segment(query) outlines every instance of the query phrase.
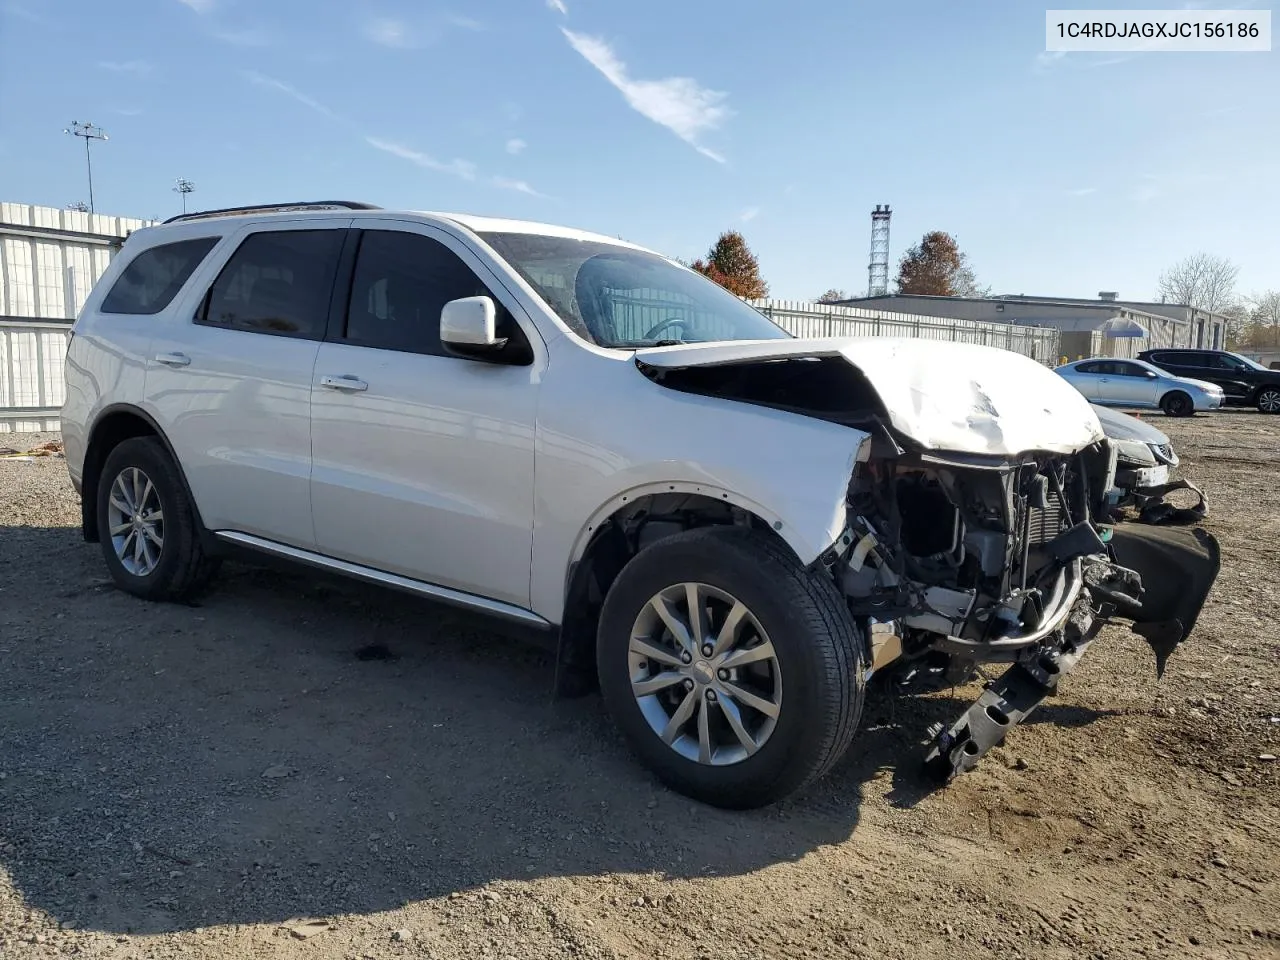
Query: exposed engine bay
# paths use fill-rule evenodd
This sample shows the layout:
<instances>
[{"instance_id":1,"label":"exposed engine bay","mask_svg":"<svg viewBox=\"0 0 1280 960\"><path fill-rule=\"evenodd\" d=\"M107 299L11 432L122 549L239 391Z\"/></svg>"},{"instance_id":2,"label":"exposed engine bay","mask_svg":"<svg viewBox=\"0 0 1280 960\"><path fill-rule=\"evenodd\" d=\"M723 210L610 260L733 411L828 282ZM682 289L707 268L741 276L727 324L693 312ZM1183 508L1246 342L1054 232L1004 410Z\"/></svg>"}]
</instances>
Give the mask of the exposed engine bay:
<instances>
[{"instance_id":1,"label":"exposed engine bay","mask_svg":"<svg viewBox=\"0 0 1280 960\"><path fill-rule=\"evenodd\" d=\"M1124 620L1153 647L1160 676L1171 653L1191 631L1220 567L1218 542L1205 531L1108 524L1108 496L1116 480L1118 447L1098 430L1094 441L1069 452L1034 450L1009 456L933 450L896 427L870 377L840 357L825 356L728 363L646 371L653 379L673 389L769 406L855 427L871 434L869 456L854 472L847 495L847 529L815 565L836 581L868 640L870 671L910 679L930 673L954 684L971 678L982 664L1009 663L1003 675L988 683L979 700L948 728L933 732L926 768L943 782L970 768L1057 687L1108 621ZM974 430L1000 430L999 420L975 382Z\"/></svg>"}]
</instances>

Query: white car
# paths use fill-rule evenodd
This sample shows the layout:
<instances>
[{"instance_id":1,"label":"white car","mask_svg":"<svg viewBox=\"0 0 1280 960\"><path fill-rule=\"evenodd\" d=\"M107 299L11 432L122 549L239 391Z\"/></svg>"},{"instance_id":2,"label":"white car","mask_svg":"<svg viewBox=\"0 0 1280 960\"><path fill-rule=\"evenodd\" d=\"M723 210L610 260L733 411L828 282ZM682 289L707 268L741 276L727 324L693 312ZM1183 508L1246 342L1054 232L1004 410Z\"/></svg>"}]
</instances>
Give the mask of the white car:
<instances>
[{"instance_id":1,"label":"white car","mask_svg":"<svg viewBox=\"0 0 1280 960\"><path fill-rule=\"evenodd\" d=\"M1174 375L1143 360L1131 359L1093 358L1062 365L1054 371L1095 404L1139 408L1160 408L1167 416L1178 417L1191 416L1198 411L1216 410L1224 404L1224 392L1217 384Z\"/></svg>"},{"instance_id":2,"label":"white car","mask_svg":"<svg viewBox=\"0 0 1280 960\"><path fill-rule=\"evenodd\" d=\"M539 224L333 202L193 213L132 234L86 302L69 345L63 428L68 467L82 499L84 538L99 542L114 582L143 599L180 599L203 587L229 550L255 551L489 613L540 630L556 647L560 692L582 692L591 678L633 749L669 785L713 804L749 808L787 796L829 769L855 738L868 677L886 669L966 671L985 661L1014 665L935 742L927 762L942 780L968 768L1058 684L1088 646L1107 611L1136 622L1163 661L1192 626L1218 569L1218 546L1208 535L1154 548L1147 532L1102 529L1090 519L1114 479L1115 455L1086 399L1044 366L1002 349L896 339L794 339L719 285L665 257L604 236Z\"/></svg>"}]
</instances>

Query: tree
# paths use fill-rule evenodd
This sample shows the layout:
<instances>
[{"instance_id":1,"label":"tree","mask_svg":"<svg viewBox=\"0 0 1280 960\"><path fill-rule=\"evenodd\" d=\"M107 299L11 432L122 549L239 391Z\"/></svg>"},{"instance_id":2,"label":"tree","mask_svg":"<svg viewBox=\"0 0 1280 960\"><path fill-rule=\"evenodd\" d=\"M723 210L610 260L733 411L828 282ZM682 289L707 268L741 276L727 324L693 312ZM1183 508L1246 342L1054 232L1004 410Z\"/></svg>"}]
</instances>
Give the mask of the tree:
<instances>
[{"instance_id":1,"label":"tree","mask_svg":"<svg viewBox=\"0 0 1280 960\"><path fill-rule=\"evenodd\" d=\"M900 260L897 284L899 294L946 296L985 296L990 291L979 287L965 255L959 249L955 239L950 234L940 231L932 231L925 234L920 243L910 248Z\"/></svg>"},{"instance_id":2,"label":"tree","mask_svg":"<svg viewBox=\"0 0 1280 960\"><path fill-rule=\"evenodd\" d=\"M1164 272L1158 280L1158 294L1162 302L1184 305L1213 313L1222 313L1235 302L1235 285L1239 267L1224 258L1202 252L1185 258Z\"/></svg>"},{"instance_id":3,"label":"tree","mask_svg":"<svg viewBox=\"0 0 1280 960\"><path fill-rule=\"evenodd\" d=\"M849 299L849 295L843 289L830 288L815 301L821 304L832 304Z\"/></svg>"},{"instance_id":4,"label":"tree","mask_svg":"<svg viewBox=\"0 0 1280 960\"><path fill-rule=\"evenodd\" d=\"M742 234L734 229L722 233L703 259L696 260L690 265L692 269L710 278L736 295L749 299L759 299L768 296L768 286L760 276L758 259L750 250Z\"/></svg>"},{"instance_id":5,"label":"tree","mask_svg":"<svg viewBox=\"0 0 1280 960\"><path fill-rule=\"evenodd\" d=\"M1280 347L1280 290L1266 290L1246 298L1252 309L1240 333L1232 342L1240 346L1261 347Z\"/></svg>"}]
</instances>

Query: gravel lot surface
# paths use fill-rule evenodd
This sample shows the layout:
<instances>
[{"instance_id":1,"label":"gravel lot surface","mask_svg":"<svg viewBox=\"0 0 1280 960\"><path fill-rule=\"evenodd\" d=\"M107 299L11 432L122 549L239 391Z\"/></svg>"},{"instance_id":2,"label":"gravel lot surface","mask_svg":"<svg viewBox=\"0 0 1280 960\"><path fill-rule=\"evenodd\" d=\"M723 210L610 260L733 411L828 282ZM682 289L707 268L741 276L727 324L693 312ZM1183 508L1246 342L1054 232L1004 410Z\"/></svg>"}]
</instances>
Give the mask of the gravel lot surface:
<instances>
[{"instance_id":1,"label":"gravel lot surface","mask_svg":"<svg viewBox=\"0 0 1280 960\"><path fill-rule=\"evenodd\" d=\"M1196 632L1157 684L1150 649L1125 631L1109 628L1051 704L951 788L929 792L918 779L919 741L928 722L951 718L978 693L976 686L910 700L874 693L849 756L810 793L775 808L745 814L716 811L664 790L630 758L595 697L553 703L550 657L486 624L405 597L295 574L231 565L199 606L152 605L111 588L97 548L79 539L77 502L61 458L0 462L0 955L17 957L420 958L874 957L879 958L1280 957L1280 619L1275 582L1280 570L1280 417L1228 411L1181 422L1149 417L1172 436L1187 475L1211 495L1210 528L1224 544L1224 569ZM0 445L27 449L54 436L0 435ZM391 657L362 660L356 653L376 643Z\"/></svg>"}]
</instances>

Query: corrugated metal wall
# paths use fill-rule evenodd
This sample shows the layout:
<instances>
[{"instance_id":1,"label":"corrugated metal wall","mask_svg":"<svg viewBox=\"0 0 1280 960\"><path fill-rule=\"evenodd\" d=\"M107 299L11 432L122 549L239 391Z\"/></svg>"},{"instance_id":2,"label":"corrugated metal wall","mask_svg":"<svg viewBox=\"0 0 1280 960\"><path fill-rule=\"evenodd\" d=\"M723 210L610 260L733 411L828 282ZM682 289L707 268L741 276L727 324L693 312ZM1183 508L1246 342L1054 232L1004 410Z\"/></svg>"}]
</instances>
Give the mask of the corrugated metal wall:
<instances>
[{"instance_id":1,"label":"corrugated metal wall","mask_svg":"<svg viewBox=\"0 0 1280 960\"><path fill-rule=\"evenodd\" d=\"M95 284L107 268L115 252L130 232L148 225L151 221L0 201L0 431L58 430L58 413L64 398L63 364L69 328Z\"/></svg>"},{"instance_id":2,"label":"corrugated metal wall","mask_svg":"<svg viewBox=\"0 0 1280 960\"><path fill-rule=\"evenodd\" d=\"M46 320L73 320L121 242L132 231L147 225L149 221L0 201L0 318L24 318Z\"/></svg>"}]
</instances>

